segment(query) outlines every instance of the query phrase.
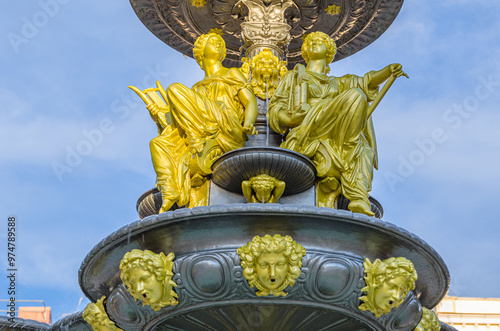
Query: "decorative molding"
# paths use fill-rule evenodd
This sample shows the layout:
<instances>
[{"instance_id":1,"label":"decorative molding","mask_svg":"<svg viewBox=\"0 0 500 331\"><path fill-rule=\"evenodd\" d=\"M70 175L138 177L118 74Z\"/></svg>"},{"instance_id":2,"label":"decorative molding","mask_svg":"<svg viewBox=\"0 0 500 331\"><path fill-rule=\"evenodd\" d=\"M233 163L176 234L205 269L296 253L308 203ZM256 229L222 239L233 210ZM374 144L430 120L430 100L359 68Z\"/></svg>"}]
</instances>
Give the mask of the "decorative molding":
<instances>
[{"instance_id":1,"label":"decorative molding","mask_svg":"<svg viewBox=\"0 0 500 331\"><path fill-rule=\"evenodd\" d=\"M359 51L370 44L383 34L395 19L403 5L403 0L343 0L335 2L341 9L341 14L333 16L326 13L326 8L331 4L317 0L310 1L294 1L301 13L292 15L287 23L292 27L290 31L291 38L288 48L287 60L290 67L302 61L300 48L302 43L300 37L311 31L323 31L336 40L338 49L335 61L349 56ZM193 7L189 1L173 0L131 0L131 4L139 18L147 28L161 40L183 54L192 57L192 48L197 37L213 28L219 28L223 30L227 48L226 65L241 67L241 26L245 19L241 15L235 19L234 7L238 0L207 0L207 4L202 7Z\"/></svg>"}]
</instances>

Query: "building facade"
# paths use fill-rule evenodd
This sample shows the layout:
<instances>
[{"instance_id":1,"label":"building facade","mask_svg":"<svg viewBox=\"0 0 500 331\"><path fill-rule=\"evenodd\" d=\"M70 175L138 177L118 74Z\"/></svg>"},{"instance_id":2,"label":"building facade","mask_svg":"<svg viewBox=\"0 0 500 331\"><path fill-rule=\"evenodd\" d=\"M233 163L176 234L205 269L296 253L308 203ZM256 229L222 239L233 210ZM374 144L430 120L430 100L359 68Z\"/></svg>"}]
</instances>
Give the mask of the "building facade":
<instances>
[{"instance_id":1,"label":"building facade","mask_svg":"<svg viewBox=\"0 0 500 331\"><path fill-rule=\"evenodd\" d=\"M500 299L496 298L473 298L457 297L447 296L436 308L436 313L441 321L455 328L460 331L464 330L500 330Z\"/></svg>"}]
</instances>

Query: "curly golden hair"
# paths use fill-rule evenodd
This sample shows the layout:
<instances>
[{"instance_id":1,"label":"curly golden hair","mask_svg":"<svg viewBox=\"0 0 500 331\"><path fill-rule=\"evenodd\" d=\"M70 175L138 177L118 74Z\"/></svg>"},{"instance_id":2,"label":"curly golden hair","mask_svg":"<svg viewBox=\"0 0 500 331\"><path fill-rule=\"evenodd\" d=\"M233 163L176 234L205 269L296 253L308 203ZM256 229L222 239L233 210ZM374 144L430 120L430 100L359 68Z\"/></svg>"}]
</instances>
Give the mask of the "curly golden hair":
<instances>
[{"instance_id":1,"label":"curly golden hair","mask_svg":"<svg viewBox=\"0 0 500 331\"><path fill-rule=\"evenodd\" d=\"M166 268L163 254L156 254L148 250L141 250L135 249L130 252L126 253L124 257L120 262L121 278L125 286L130 287L132 286L129 278L131 270L135 268L140 268L154 275L158 282L163 283L167 276L171 276L174 274Z\"/></svg>"},{"instance_id":2,"label":"curly golden hair","mask_svg":"<svg viewBox=\"0 0 500 331\"><path fill-rule=\"evenodd\" d=\"M222 44L223 51L222 54L220 61L223 61L226 55L226 47L225 42L219 34L212 32L211 33L203 34L198 37L194 44L193 53L195 59L202 69L204 69L203 66L202 62L204 55L204 51L206 44L210 38L215 36L215 37L219 38Z\"/></svg>"},{"instance_id":3,"label":"curly golden hair","mask_svg":"<svg viewBox=\"0 0 500 331\"><path fill-rule=\"evenodd\" d=\"M307 34L304 40L301 48L302 56L308 65L310 60L307 53L307 49L312 41L317 38L321 38L326 46L326 62L327 66L326 69L326 73L328 73L330 69L327 65L332 62L336 53L337 48L335 43L333 39L326 34L322 32L318 31L319 32L314 32Z\"/></svg>"}]
</instances>

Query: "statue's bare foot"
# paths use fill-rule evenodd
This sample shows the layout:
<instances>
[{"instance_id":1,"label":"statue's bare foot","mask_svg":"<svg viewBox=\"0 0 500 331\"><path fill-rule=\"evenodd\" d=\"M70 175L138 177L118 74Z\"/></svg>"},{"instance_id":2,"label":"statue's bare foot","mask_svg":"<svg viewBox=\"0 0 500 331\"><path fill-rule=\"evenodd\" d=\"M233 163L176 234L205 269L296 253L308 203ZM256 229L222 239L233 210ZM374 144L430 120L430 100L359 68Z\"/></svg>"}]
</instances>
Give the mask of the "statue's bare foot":
<instances>
[{"instance_id":1,"label":"statue's bare foot","mask_svg":"<svg viewBox=\"0 0 500 331\"><path fill-rule=\"evenodd\" d=\"M340 194L341 190L340 181L334 177L326 177L320 181L318 187L318 206L320 207L335 208L335 202L337 198L338 194Z\"/></svg>"},{"instance_id":2,"label":"statue's bare foot","mask_svg":"<svg viewBox=\"0 0 500 331\"><path fill-rule=\"evenodd\" d=\"M370 216L375 216L375 215L371 210L370 205L365 202L362 200L355 200L351 202L350 202L348 206L349 210L353 212L360 213Z\"/></svg>"},{"instance_id":3,"label":"statue's bare foot","mask_svg":"<svg viewBox=\"0 0 500 331\"><path fill-rule=\"evenodd\" d=\"M339 190L340 188L340 181L334 177L327 177L322 180L321 180L320 184L322 185L322 189L326 192L330 193L331 192L335 192Z\"/></svg>"},{"instance_id":4,"label":"statue's bare foot","mask_svg":"<svg viewBox=\"0 0 500 331\"><path fill-rule=\"evenodd\" d=\"M160 214L167 211L172 207L175 202L171 200L167 199L163 199L163 203L159 211L159 215Z\"/></svg>"},{"instance_id":5,"label":"statue's bare foot","mask_svg":"<svg viewBox=\"0 0 500 331\"><path fill-rule=\"evenodd\" d=\"M193 154L197 154L203 151L204 147L204 141L191 141L189 145L190 152Z\"/></svg>"}]
</instances>

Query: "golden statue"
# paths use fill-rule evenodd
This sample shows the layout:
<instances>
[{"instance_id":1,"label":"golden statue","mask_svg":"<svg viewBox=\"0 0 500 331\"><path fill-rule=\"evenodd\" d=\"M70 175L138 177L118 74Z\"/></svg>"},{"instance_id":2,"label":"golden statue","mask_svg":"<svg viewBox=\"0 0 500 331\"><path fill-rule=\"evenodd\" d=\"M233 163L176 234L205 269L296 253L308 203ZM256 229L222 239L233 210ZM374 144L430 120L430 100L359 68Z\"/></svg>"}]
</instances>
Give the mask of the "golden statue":
<instances>
[{"instance_id":1,"label":"golden statue","mask_svg":"<svg viewBox=\"0 0 500 331\"><path fill-rule=\"evenodd\" d=\"M208 184L206 176L210 175L212 161L224 153L245 146L248 134L257 134L254 125L257 115L257 106L255 96L244 75L236 68L225 68L221 63L226 54L225 42L218 33L209 33L200 36L195 42L193 52L196 60L205 73L205 78L190 88L178 83L171 84L165 91L159 83L156 89L141 91L131 86L146 103L152 117L158 125L160 134L150 142L152 160L157 176L157 184L161 192L163 201L160 213L169 210L176 202L180 207L187 204L191 207L208 205ZM160 93L161 99L156 92Z\"/></svg>"},{"instance_id":2,"label":"golden statue","mask_svg":"<svg viewBox=\"0 0 500 331\"><path fill-rule=\"evenodd\" d=\"M417 279L417 274L412 262L404 257L390 258L383 261L376 259L372 264L367 257L364 263L365 280L366 286L361 290L367 294L359 299L363 301L359 308L364 311L368 310L374 314L377 318L384 314L389 313L393 308L397 308L405 299L411 290L415 289L415 283Z\"/></svg>"},{"instance_id":3,"label":"golden statue","mask_svg":"<svg viewBox=\"0 0 500 331\"><path fill-rule=\"evenodd\" d=\"M285 182L278 180L275 178L265 174L262 174L251 178L247 181L242 181L242 191L248 202L255 203L276 203L283 193L285 189Z\"/></svg>"},{"instance_id":4,"label":"golden statue","mask_svg":"<svg viewBox=\"0 0 500 331\"><path fill-rule=\"evenodd\" d=\"M130 252L126 253L120 263L120 268L121 272L120 276L129 293L133 296L135 300L142 300L143 306L150 305L154 311L158 311L163 307L169 305L178 305L177 295L172 288L178 285L172 281L173 271L173 260L175 257L174 253L170 253L166 256L162 253L156 254L151 251L134 249Z\"/></svg>"},{"instance_id":5,"label":"golden statue","mask_svg":"<svg viewBox=\"0 0 500 331\"><path fill-rule=\"evenodd\" d=\"M299 64L285 75L271 99L268 113L271 129L281 134L287 134L286 141L280 146L298 152L311 159L317 168L317 174L320 179L317 192L318 206L334 208L337 195L341 193L350 200L349 210L373 216L368 198L373 174L373 167L377 168L377 150L371 114L383 95L395 78L405 75L400 64L392 64L379 71L372 71L361 77L350 75L339 77L328 77L329 64L333 59L336 52L336 45L329 36L321 32L314 32L307 35L302 46L302 55L308 67ZM387 87L380 94L378 87L390 77Z\"/></svg>"},{"instance_id":6,"label":"golden statue","mask_svg":"<svg viewBox=\"0 0 500 331\"><path fill-rule=\"evenodd\" d=\"M255 286L258 290L256 296L266 296L270 295L279 296L286 296L284 289L288 286L294 286L296 279L301 275L302 259L306 252L305 248L302 245L298 244L289 236L282 237L281 235L277 234L272 237L268 234L263 237L255 236L252 241L245 246L238 248L237 252L241 260L241 265L244 270L244 276L248 281L250 288Z\"/></svg>"},{"instance_id":7,"label":"golden statue","mask_svg":"<svg viewBox=\"0 0 500 331\"><path fill-rule=\"evenodd\" d=\"M124 331L117 327L114 322L110 320L106 312L103 304L106 297L102 296L96 303L89 303L84 310L83 315L82 315L86 322L91 326L94 331Z\"/></svg>"},{"instance_id":8,"label":"golden statue","mask_svg":"<svg viewBox=\"0 0 500 331\"><path fill-rule=\"evenodd\" d=\"M441 329L441 324L436 314L432 311L424 307L423 306L423 311L421 320L417 326L414 330L415 331L440 331Z\"/></svg>"}]
</instances>

